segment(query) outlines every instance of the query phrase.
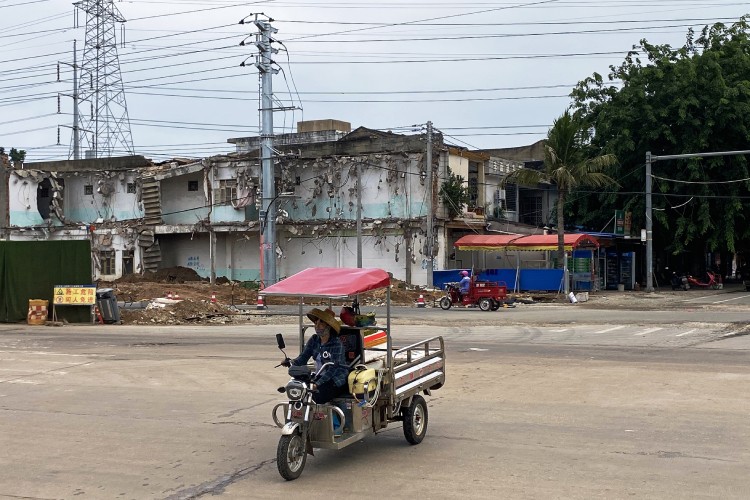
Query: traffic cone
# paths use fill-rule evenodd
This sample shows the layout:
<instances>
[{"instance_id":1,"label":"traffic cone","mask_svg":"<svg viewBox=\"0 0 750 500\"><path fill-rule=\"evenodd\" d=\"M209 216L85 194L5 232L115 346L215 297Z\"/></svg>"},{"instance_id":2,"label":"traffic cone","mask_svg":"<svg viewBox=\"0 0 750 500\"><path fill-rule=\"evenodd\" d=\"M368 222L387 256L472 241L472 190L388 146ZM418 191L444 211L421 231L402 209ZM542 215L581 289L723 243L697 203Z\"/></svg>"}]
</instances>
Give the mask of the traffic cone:
<instances>
[{"instance_id":1,"label":"traffic cone","mask_svg":"<svg viewBox=\"0 0 750 500\"><path fill-rule=\"evenodd\" d=\"M259 294L257 300L256 310L262 310L266 309L266 305L264 303L264 296Z\"/></svg>"},{"instance_id":2,"label":"traffic cone","mask_svg":"<svg viewBox=\"0 0 750 500\"><path fill-rule=\"evenodd\" d=\"M174 301L175 300L179 300L180 298L179 293L177 292L175 292L173 296Z\"/></svg>"},{"instance_id":3,"label":"traffic cone","mask_svg":"<svg viewBox=\"0 0 750 500\"><path fill-rule=\"evenodd\" d=\"M425 300L422 294L420 294L417 300L417 307L420 308L425 308Z\"/></svg>"},{"instance_id":4,"label":"traffic cone","mask_svg":"<svg viewBox=\"0 0 750 500\"><path fill-rule=\"evenodd\" d=\"M211 303L217 303L216 295L215 292L212 292L211 295Z\"/></svg>"},{"instance_id":5,"label":"traffic cone","mask_svg":"<svg viewBox=\"0 0 750 500\"><path fill-rule=\"evenodd\" d=\"M172 292L170 291L168 291L167 296L166 298L171 299L173 298Z\"/></svg>"},{"instance_id":6,"label":"traffic cone","mask_svg":"<svg viewBox=\"0 0 750 500\"><path fill-rule=\"evenodd\" d=\"M99 306L94 306L95 308L95 313L97 320L99 323L100 324L104 324L104 320L102 315L98 307Z\"/></svg>"}]
</instances>

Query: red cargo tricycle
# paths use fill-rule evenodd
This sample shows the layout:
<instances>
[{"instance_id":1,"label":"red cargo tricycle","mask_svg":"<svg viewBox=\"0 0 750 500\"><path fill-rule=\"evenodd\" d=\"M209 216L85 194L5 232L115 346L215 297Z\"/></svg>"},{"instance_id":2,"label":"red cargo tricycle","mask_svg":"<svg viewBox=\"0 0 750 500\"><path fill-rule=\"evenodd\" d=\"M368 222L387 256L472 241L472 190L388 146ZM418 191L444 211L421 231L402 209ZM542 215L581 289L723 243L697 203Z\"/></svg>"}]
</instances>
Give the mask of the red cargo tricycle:
<instances>
[{"instance_id":1,"label":"red cargo tricycle","mask_svg":"<svg viewBox=\"0 0 750 500\"><path fill-rule=\"evenodd\" d=\"M445 283L445 290L448 293L439 300L440 307L444 310L448 310L454 305L475 306L479 307L483 311L494 311L500 308L507 297L507 285L503 282L478 281L475 276L472 276L469 291L462 295L459 290L459 283L455 282Z\"/></svg>"}]
</instances>

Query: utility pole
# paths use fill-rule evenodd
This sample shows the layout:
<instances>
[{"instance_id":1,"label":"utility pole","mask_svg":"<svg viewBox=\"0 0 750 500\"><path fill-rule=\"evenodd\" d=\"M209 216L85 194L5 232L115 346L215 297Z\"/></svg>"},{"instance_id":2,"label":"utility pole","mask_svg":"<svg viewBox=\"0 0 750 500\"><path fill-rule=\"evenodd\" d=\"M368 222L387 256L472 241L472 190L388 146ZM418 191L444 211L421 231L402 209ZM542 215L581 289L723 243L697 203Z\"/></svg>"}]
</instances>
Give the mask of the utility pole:
<instances>
[{"instance_id":1,"label":"utility pole","mask_svg":"<svg viewBox=\"0 0 750 500\"><path fill-rule=\"evenodd\" d=\"M261 222L260 248L261 258L261 280L264 286L276 283L277 279L277 271L275 251L276 247L276 238L275 179L273 157L273 95L272 78L279 70L273 67L272 55L279 51L271 46L272 40L271 36L279 31L271 26L272 19L264 20L259 20L256 14L254 23L259 30L256 36L255 44L259 50L255 65L259 70L261 81L261 171L262 199L260 216Z\"/></svg>"},{"instance_id":2,"label":"utility pole","mask_svg":"<svg viewBox=\"0 0 750 500\"><path fill-rule=\"evenodd\" d=\"M62 62L61 63L72 67L73 71L73 94L70 96L73 100L73 123L71 127L73 131L72 142L72 155L74 160L80 160L80 129L79 107L78 103L79 99L78 78L77 49L77 40L74 40L73 64ZM58 64L58 83L60 80L59 62ZM58 101L58 113L60 113L60 107ZM58 145L59 143L59 129L58 127ZM62 94L67 96L67 94Z\"/></svg>"},{"instance_id":3,"label":"utility pole","mask_svg":"<svg viewBox=\"0 0 750 500\"><path fill-rule=\"evenodd\" d=\"M363 268L362 255L362 210L361 202L362 194L361 163L357 162L357 178L356 182L357 198L356 224L357 238L357 268Z\"/></svg>"},{"instance_id":4,"label":"utility pole","mask_svg":"<svg viewBox=\"0 0 750 500\"><path fill-rule=\"evenodd\" d=\"M433 196L434 196L433 183L432 152L433 126L432 121L427 121L426 172L427 194L427 247L429 267L427 274L427 286L432 288L433 284L434 256L434 211Z\"/></svg>"},{"instance_id":5,"label":"utility pole","mask_svg":"<svg viewBox=\"0 0 750 500\"><path fill-rule=\"evenodd\" d=\"M653 213L652 206L652 156L650 151L646 151L646 167L645 178L646 184L645 188L646 198L645 203L646 207L646 266L647 272L645 292L654 292L653 283L653 221L652 217Z\"/></svg>"}]
</instances>

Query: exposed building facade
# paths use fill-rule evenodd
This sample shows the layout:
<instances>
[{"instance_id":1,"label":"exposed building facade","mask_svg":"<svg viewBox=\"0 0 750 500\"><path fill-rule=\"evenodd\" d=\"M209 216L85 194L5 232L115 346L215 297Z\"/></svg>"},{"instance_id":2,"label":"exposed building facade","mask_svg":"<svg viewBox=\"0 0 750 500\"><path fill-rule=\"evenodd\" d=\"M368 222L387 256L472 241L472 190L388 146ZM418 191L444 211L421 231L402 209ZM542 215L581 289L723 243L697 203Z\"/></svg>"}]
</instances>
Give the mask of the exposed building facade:
<instances>
[{"instance_id":1,"label":"exposed building facade","mask_svg":"<svg viewBox=\"0 0 750 500\"><path fill-rule=\"evenodd\" d=\"M490 153L445 146L439 133L432 138L432 165L426 165L427 136L394 134L360 127L352 131L350 124L332 119L298 123L298 133L274 136L276 203L276 261L279 278L313 266L356 267L358 245L361 241L363 266L387 269L395 278L415 284L428 284L431 269L453 268L457 263L452 243L464 234L484 232L493 221L523 222L524 212L517 187L510 193L499 185L503 175L524 163ZM123 275L179 266L191 268L203 277L247 281L261 280L262 271L260 244L260 199L261 173L258 137L230 139L236 152L198 160L176 160L155 165L141 156L59 162L29 163L19 170L6 165L0 186L6 192L0 209L3 230L2 237L19 240L91 239L96 279L114 279ZM449 221L439 193L449 170L465 178L471 199L466 211ZM428 217L433 217L433 255L429 256ZM357 230L357 202L361 205L361 234ZM361 181L361 199L356 185Z\"/></svg>"}]
</instances>

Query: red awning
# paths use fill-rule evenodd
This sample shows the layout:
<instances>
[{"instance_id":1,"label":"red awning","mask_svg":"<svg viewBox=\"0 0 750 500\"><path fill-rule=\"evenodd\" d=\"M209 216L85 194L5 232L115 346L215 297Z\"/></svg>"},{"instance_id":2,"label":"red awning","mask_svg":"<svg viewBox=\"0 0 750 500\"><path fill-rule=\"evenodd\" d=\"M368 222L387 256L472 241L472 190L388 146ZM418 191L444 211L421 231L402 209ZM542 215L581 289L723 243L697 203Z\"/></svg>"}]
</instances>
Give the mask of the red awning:
<instances>
[{"instance_id":1,"label":"red awning","mask_svg":"<svg viewBox=\"0 0 750 500\"><path fill-rule=\"evenodd\" d=\"M558 234L540 235L499 235L468 235L458 239L454 245L458 250L525 250L529 251L550 250L558 250ZM574 234L564 234L565 251L569 251L580 246L599 246L598 240L593 236L581 233Z\"/></svg>"},{"instance_id":2,"label":"red awning","mask_svg":"<svg viewBox=\"0 0 750 500\"><path fill-rule=\"evenodd\" d=\"M308 268L279 282L264 289L261 293L265 295L292 296L320 297L329 298L347 297L390 286L390 277L384 270L371 268L367 269L355 268L324 268Z\"/></svg>"}]
</instances>

